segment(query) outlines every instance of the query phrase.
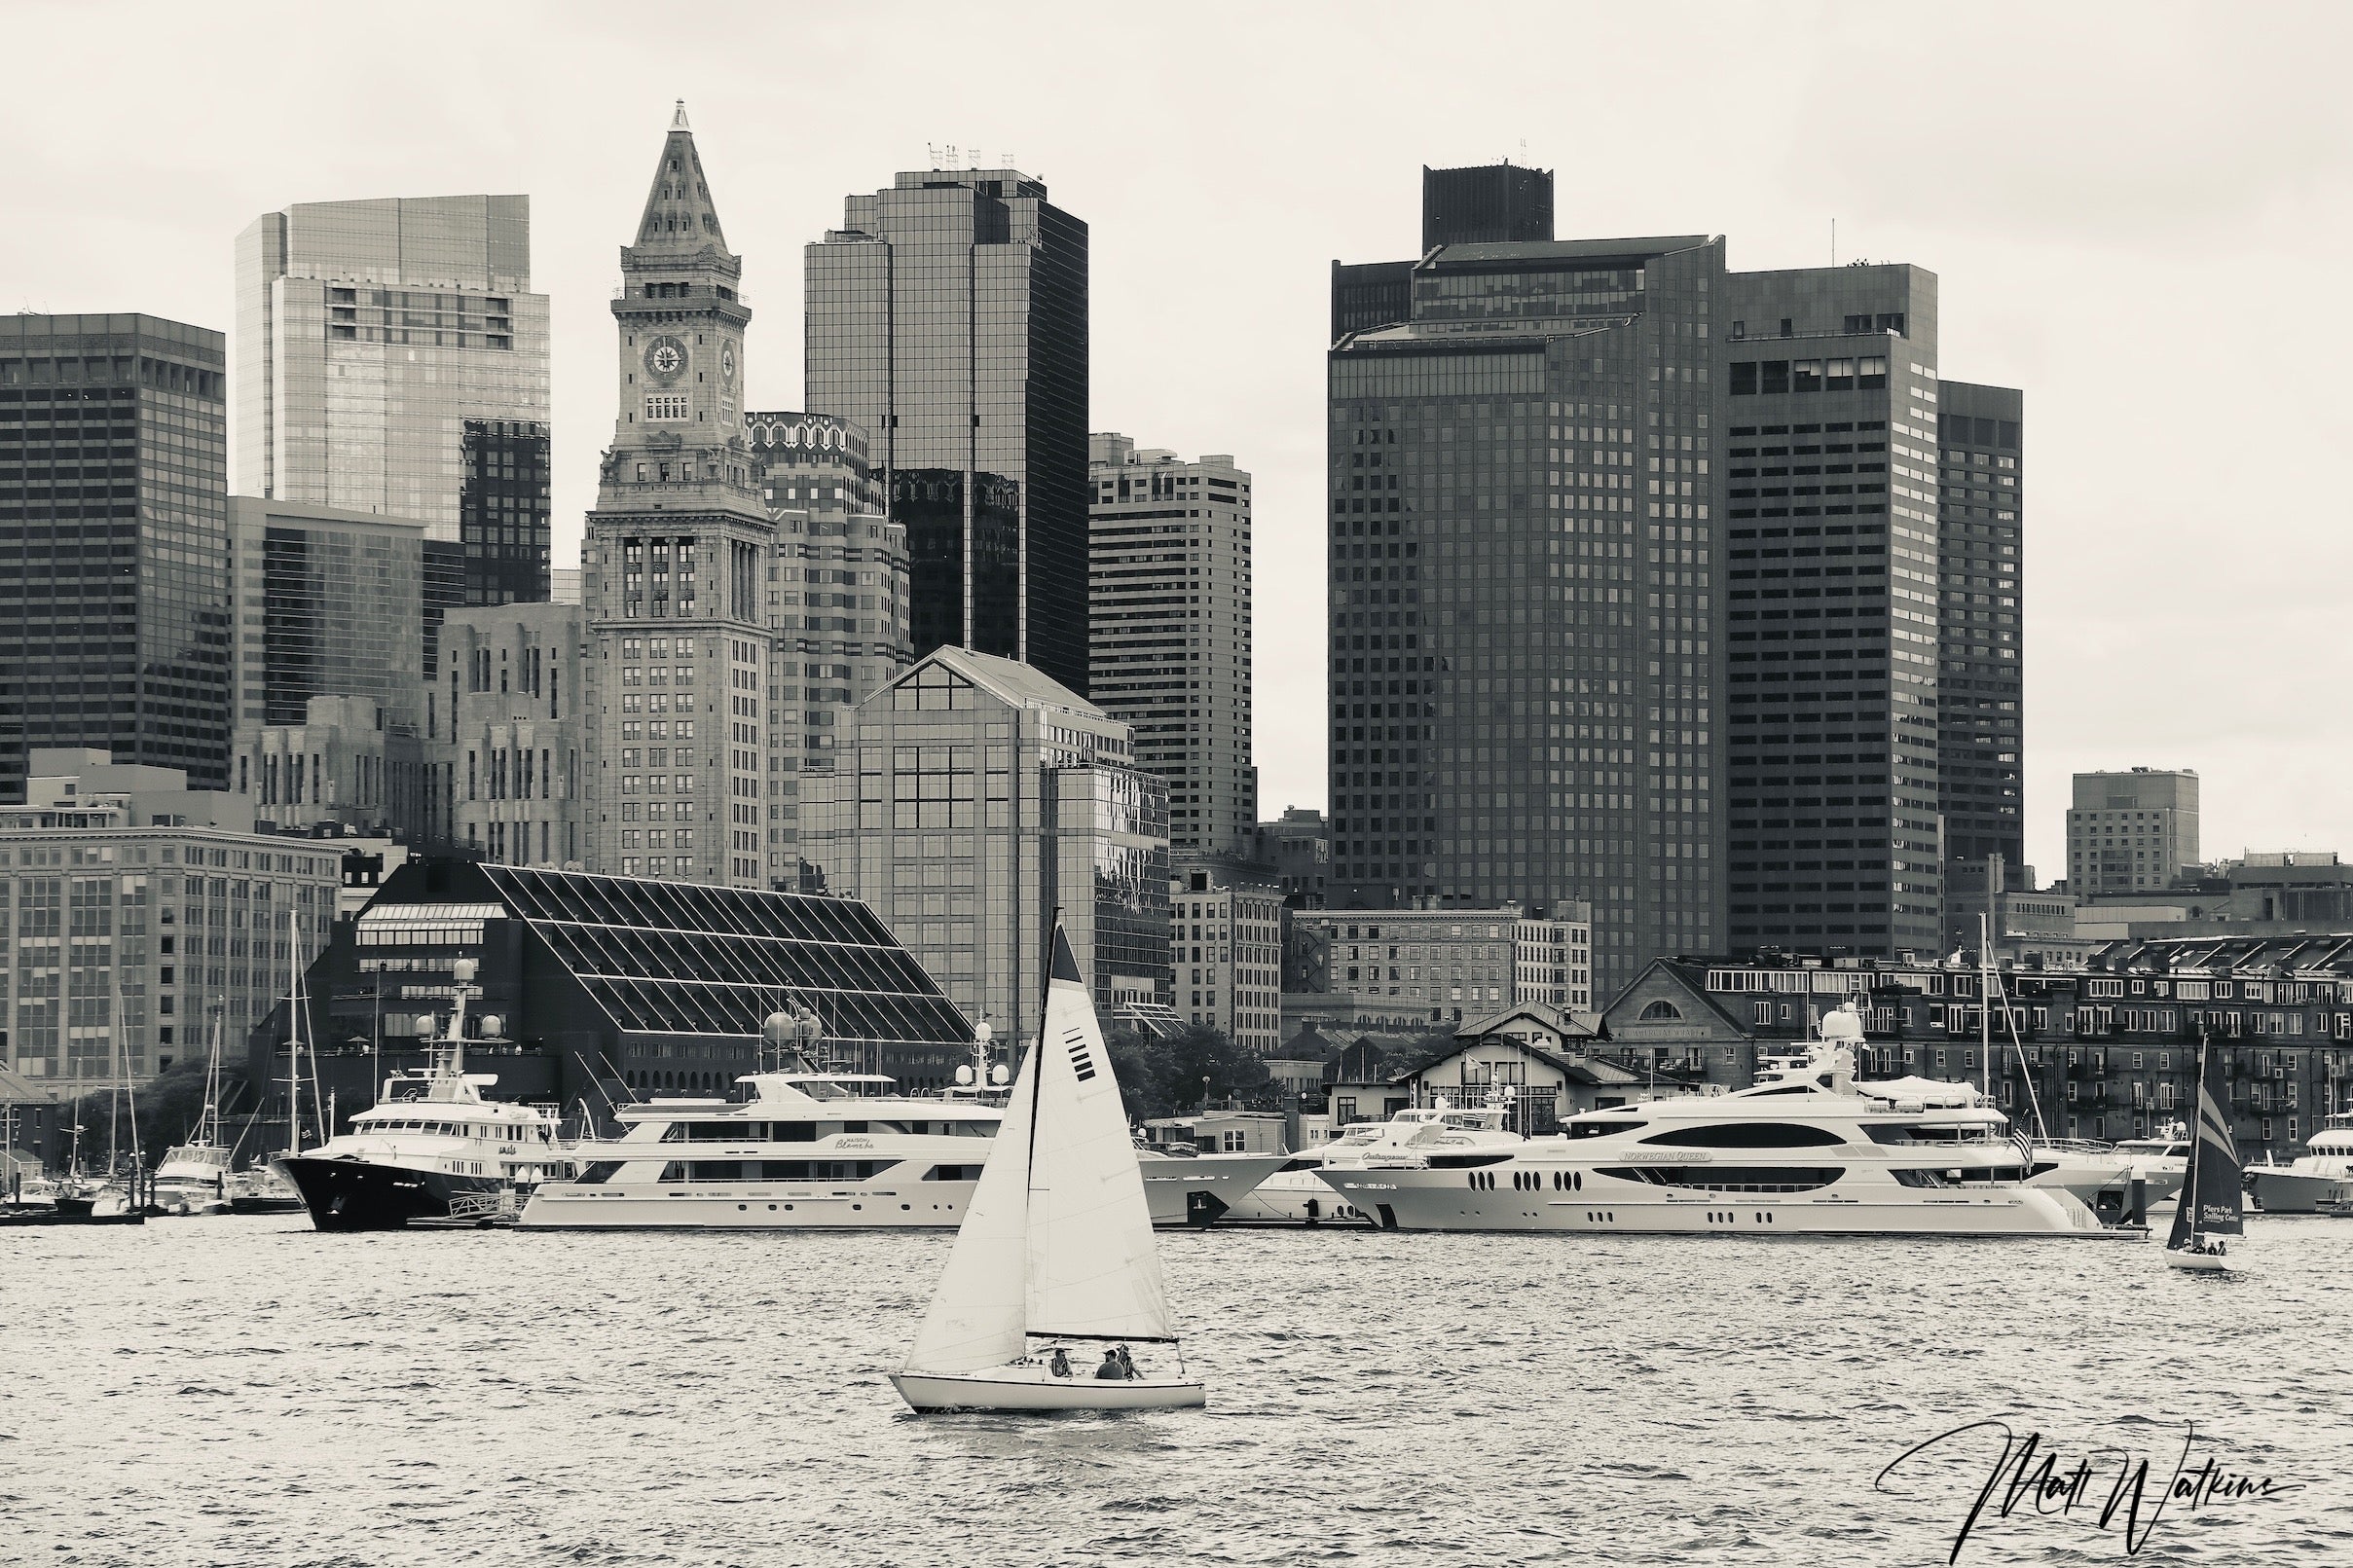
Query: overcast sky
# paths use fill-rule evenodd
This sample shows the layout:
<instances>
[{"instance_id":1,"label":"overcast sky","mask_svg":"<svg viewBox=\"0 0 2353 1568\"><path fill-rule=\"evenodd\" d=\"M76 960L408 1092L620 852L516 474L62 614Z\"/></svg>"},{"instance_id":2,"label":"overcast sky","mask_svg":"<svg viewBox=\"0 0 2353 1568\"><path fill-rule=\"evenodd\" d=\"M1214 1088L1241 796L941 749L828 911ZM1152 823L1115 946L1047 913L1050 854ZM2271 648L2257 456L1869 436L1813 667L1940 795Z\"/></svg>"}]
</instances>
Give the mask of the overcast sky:
<instances>
[{"instance_id":1,"label":"overcast sky","mask_svg":"<svg viewBox=\"0 0 2353 1568\"><path fill-rule=\"evenodd\" d=\"M0 18L15 67L0 101L0 304L13 310L135 310L230 329L232 239L254 215L294 201L490 192L533 197L534 286L554 297L557 563L571 563L614 406L608 296L672 109L682 95L753 306L749 406L800 408L801 246L841 221L844 194L880 188L943 143L1010 156L1092 229L1092 425L1184 452L1229 451L1257 476L1258 751L1264 814L1322 802L1320 466L1328 262L1407 257L1418 243L1418 168L1510 158L1554 169L1561 237L1721 233L1736 270L1814 265L1857 258L1918 263L1941 277L1942 375L2024 387L2029 857L2057 876L2071 772L2144 764L2199 771L2209 857L2260 848L2353 849L2345 444L2353 368L2344 299L2353 143L2345 88L2347 6L1734 5L610 6L53 5L5 0Z\"/></svg>"}]
</instances>

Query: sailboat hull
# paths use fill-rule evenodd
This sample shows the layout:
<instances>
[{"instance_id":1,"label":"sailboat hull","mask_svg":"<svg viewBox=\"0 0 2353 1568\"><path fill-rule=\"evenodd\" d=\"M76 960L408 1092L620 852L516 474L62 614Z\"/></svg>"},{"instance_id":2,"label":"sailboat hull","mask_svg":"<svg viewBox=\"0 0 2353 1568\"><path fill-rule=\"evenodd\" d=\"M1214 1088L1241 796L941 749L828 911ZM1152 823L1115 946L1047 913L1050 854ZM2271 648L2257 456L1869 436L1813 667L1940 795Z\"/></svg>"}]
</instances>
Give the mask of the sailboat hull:
<instances>
[{"instance_id":1,"label":"sailboat hull","mask_svg":"<svg viewBox=\"0 0 2353 1568\"><path fill-rule=\"evenodd\" d=\"M1078 1375L1058 1378L1042 1367L1024 1366L957 1374L898 1372L891 1379L905 1403L921 1413L958 1410L1053 1412L1141 1410L1200 1407L1205 1404L1205 1386L1198 1382L1159 1379L1113 1380Z\"/></svg>"},{"instance_id":2,"label":"sailboat hull","mask_svg":"<svg viewBox=\"0 0 2353 1568\"><path fill-rule=\"evenodd\" d=\"M2209 1254L2192 1253L2177 1249L2167 1251L2164 1258L2168 1266L2182 1271L2205 1273L2219 1273L2228 1271L2228 1261L2225 1257Z\"/></svg>"}]
</instances>

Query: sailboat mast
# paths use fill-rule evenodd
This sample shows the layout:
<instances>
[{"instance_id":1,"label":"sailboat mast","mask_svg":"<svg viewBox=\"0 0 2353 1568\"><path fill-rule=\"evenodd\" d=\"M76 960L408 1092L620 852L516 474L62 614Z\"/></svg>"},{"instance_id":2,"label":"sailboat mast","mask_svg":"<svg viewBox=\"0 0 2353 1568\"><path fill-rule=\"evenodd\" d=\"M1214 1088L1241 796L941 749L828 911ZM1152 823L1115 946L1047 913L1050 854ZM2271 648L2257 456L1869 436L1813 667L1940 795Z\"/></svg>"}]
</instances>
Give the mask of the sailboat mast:
<instances>
[{"instance_id":1,"label":"sailboat mast","mask_svg":"<svg viewBox=\"0 0 2353 1568\"><path fill-rule=\"evenodd\" d=\"M1990 1062L1991 1054L1991 1009L1993 998L1990 964L1990 924L1986 915L1980 914L1980 939L1979 958L1981 1039L1981 1082L1986 1100L1991 1101Z\"/></svg>"},{"instance_id":2,"label":"sailboat mast","mask_svg":"<svg viewBox=\"0 0 2353 1568\"><path fill-rule=\"evenodd\" d=\"M289 907L286 921L289 954L288 1024L289 1030L289 1076L287 1081L289 1153L301 1153L299 1114L299 1101L301 1081L300 1057L300 1039L292 975L293 912Z\"/></svg>"}]
</instances>

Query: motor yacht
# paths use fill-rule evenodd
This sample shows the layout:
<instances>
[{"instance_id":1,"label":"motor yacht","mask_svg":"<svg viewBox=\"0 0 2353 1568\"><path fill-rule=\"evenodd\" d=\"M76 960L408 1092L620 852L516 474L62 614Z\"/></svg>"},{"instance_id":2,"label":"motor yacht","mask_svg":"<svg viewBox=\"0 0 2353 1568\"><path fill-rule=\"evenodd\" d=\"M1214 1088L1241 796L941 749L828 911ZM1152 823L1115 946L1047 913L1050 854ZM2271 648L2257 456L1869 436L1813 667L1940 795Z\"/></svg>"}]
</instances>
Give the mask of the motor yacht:
<instances>
[{"instance_id":1,"label":"motor yacht","mask_svg":"<svg viewBox=\"0 0 2353 1568\"><path fill-rule=\"evenodd\" d=\"M2272 1214L2302 1214L2339 1211L2353 1202L2353 1111L2327 1115L2323 1127L2308 1140L2303 1153L2285 1166L2269 1162L2244 1167L2247 1185L2264 1213Z\"/></svg>"},{"instance_id":2,"label":"motor yacht","mask_svg":"<svg viewBox=\"0 0 2353 1568\"><path fill-rule=\"evenodd\" d=\"M512 1217L522 1197L542 1183L570 1175L572 1156L555 1108L492 1101L483 1092L496 1083L496 1075L465 1072L466 1005L473 992L474 962L460 959L456 966L457 1003L447 1030L429 1040L430 1066L386 1078L378 1104L352 1116L350 1130L312 1149L281 1155L273 1166L298 1189L315 1226L323 1231L396 1228L415 1222L494 1223ZM501 1034L496 1017L483 1018L484 1040Z\"/></svg>"},{"instance_id":3,"label":"motor yacht","mask_svg":"<svg viewBox=\"0 0 2353 1568\"><path fill-rule=\"evenodd\" d=\"M1317 1172L1342 1199L1392 1228L1628 1233L2099 1238L2141 1234L2106 1228L2088 1206L2063 1188L2031 1186L2028 1163L2001 1112L1985 1104L1933 1106L1854 1078L1855 1048L1863 1039L1859 1017L1848 1005L1830 1012L1802 1063L1774 1065L1753 1086L1729 1095L1658 1100L1588 1112L1567 1119L1559 1135L1505 1149L1367 1157L1360 1166Z\"/></svg>"},{"instance_id":4,"label":"motor yacht","mask_svg":"<svg viewBox=\"0 0 2353 1568\"><path fill-rule=\"evenodd\" d=\"M577 1145L578 1175L537 1187L524 1207L520 1222L526 1228L615 1229L952 1227L959 1225L1004 1112L971 1089L972 1069L959 1069L966 1092L938 1098L901 1094L889 1076L801 1065L797 1071L750 1074L737 1079L738 1098L663 1097L615 1107L620 1135Z\"/></svg>"},{"instance_id":5,"label":"motor yacht","mask_svg":"<svg viewBox=\"0 0 2353 1568\"><path fill-rule=\"evenodd\" d=\"M1204 1226L1228 1218L1293 1157L1287 1153L1203 1152L1138 1147L1137 1158L1152 1222L1160 1227L1178 1225Z\"/></svg>"},{"instance_id":6,"label":"motor yacht","mask_svg":"<svg viewBox=\"0 0 2353 1568\"><path fill-rule=\"evenodd\" d=\"M1443 1097L1432 1106L1401 1109L1386 1122L1358 1124L1344 1130L1339 1138L1290 1157L1231 1210L1232 1222L1268 1224L1376 1223L1376 1218L1340 1199L1321 1176L1323 1171L1361 1168L1371 1157L1413 1156L1494 1149L1515 1149L1528 1140L1505 1127L1509 1107L1499 1102L1477 1108L1459 1109Z\"/></svg>"},{"instance_id":7,"label":"motor yacht","mask_svg":"<svg viewBox=\"0 0 2353 1568\"><path fill-rule=\"evenodd\" d=\"M2148 1205L2152 1209L2177 1197L2188 1176L2190 1143L2187 1128L2179 1120L2162 1126L2151 1137L2119 1140L2114 1147L2118 1154L2127 1162L2128 1177L2143 1180Z\"/></svg>"}]
</instances>

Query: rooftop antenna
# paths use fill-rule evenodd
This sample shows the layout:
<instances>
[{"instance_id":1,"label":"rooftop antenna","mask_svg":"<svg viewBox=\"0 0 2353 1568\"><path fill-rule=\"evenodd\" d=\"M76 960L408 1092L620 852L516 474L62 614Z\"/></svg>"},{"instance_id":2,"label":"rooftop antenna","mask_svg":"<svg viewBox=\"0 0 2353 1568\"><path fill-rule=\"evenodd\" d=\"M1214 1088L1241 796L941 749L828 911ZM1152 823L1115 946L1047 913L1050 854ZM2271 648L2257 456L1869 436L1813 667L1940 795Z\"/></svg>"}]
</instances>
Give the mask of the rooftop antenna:
<instances>
[{"instance_id":1,"label":"rooftop antenna","mask_svg":"<svg viewBox=\"0 0 2353 1568\"><path fill-rule=\"evenodd\" d=\"M1837 265L1836 229L1836 221L1834 215L1830 220L1830 264L1834 269Z\"/></svg>"}]
</instances>

